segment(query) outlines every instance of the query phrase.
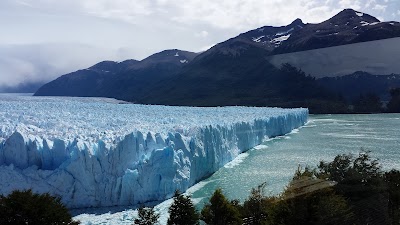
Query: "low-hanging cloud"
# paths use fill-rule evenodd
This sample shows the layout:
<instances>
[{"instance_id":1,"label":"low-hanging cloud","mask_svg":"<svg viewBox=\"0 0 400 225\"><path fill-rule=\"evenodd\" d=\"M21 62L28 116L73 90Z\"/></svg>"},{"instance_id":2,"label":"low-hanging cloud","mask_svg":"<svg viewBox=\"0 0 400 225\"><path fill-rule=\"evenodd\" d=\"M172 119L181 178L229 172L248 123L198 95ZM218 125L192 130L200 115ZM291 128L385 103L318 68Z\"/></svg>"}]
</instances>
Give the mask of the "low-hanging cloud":
<instances>
[{"instance_id":1,"label":"low-hanging cloud","mask_svg":"<svg viewBox=\"0 0 400 225\"><path fill-rule=\"evenodd\" d=\"M7 46L0 46L0 89L8 88L18 86L23 84L47 82L58 77L60 75L91 66L93 64L106 58L106 55L112 55L108 52L91 46L59 43L57 44L46 44ZM86 56L81 58L81 55Z\"/></svg>"}]
</instances>

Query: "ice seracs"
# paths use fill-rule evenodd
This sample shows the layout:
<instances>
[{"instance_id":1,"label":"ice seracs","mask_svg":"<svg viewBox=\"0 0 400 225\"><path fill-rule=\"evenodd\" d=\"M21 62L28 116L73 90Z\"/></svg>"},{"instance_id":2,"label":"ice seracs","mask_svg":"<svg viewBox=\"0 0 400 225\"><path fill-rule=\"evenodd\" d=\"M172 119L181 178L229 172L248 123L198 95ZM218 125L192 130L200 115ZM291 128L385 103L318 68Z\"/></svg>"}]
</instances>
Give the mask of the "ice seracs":
<instances>
[{"instance_id":1,"label":"ice seracs","mask_svg":"<svg viewBox=\"0 0 400 225\"><path fill-rule=\"evenodd\" d=\"M150 201L160 201L172 196L176 189L183 191L214 172L243 152L261 143L268 138L287 133L307 122L308 109L292 109L241 107L218 107L210 108L157 106L126 104L110 99L55 97L7 97L0 95L0 117L2 122L0 129L0 194L7 194L16 189L32 189L36 192L48 192L60 196L67 207L92 207L139 204Z\"/></svg>"}]
</instances>

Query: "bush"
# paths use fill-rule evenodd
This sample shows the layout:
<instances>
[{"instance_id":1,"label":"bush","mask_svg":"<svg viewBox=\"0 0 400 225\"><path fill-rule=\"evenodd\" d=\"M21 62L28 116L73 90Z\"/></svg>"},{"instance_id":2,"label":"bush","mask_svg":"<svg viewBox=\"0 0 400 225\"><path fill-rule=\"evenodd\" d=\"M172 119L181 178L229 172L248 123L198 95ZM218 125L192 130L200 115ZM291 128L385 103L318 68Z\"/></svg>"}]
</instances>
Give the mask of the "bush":
<instances>
[{"instance_id":1,"label":"bush","mask_svg":"<svg viewBox=\"0 0 400 225\"><path fill-rule=\"evenodd\" d=\"M0 224L5 225L53 225L64 224L72 225L79 224L79 222L73 221L68 210L61 202L60 198L52 196L49 193L41 194L34 193L30 190L21 191L17 190L6 196L0 195Z\"/></svg>"},{"instance_id":2,"label":"bush","mask_svg":"<svg viewBox=\"0 0 400 225\"><path fill-rule=\"evenodd\" d=\"M152 208L148 208L142 207L138 209L138 218L134 220L134 224L139 225L152 225L156 224L159 218L159 214L155 213L154 209Z\"/></svg>"}]
</instances>

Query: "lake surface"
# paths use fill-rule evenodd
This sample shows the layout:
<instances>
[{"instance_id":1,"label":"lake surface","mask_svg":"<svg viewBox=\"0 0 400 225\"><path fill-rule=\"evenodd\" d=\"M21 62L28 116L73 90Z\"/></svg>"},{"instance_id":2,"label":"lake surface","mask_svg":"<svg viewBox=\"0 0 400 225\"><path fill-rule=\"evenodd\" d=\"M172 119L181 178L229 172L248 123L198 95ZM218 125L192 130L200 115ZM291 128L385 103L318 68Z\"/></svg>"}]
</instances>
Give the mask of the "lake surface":
<instances>
[{"instance_id":1,"label":"lake surface","mask_svg":"<svg viewBox=\"0 0 400 225\"><path fill-rule=\"evenodd\" d=\"M400 114L376 114L372 115L311 115L308 123L303 127L285 136L272 139L243 154L210 177L188 190L199 209L207 201L216 188L221 188L228 198L233 199L245 200L249 194L251 189L262 183L267 181L267 193L274 195L279 194L289 182L298 166L316 166L321 160L330 161L338 154L358 154L362 148L371 152L371 156L379 159L384 170L394 169L400 169ZM135 213L131 210L121 212L98 215L84 215L75 217L83 222L96 221L92 224L123 224L133 220ZM166 211L171 201L166 201L155 208L162 213L161 220L166 221Z\"/></svg>"},{"instance_id":2,"label":"lake surface","mask_svg":"<svg viewBox=\"0 0 400 225\"><path fill-rule=\"evenodd\" d=\"M267 193L274 195L279 194L289 182L299 165L303 167L307 165L316 167L321 160L330 161L337 155L350 153L357 154L362 150L371 152L371 156L379 159L383 169L388 170L392 168L400 169L400 114L375 114L373 115L319 115L311 116L307 125L285 136L276 138L266 142L262 145L243 154L239 158L232 162L198 185L198 190L193 191L192 197L200 201L200 206L211 195L216 188L221 188L230 199L236 198L242 201L250 194L250 190L263 182L267 183Z\"/></svg>"}]
</instances>

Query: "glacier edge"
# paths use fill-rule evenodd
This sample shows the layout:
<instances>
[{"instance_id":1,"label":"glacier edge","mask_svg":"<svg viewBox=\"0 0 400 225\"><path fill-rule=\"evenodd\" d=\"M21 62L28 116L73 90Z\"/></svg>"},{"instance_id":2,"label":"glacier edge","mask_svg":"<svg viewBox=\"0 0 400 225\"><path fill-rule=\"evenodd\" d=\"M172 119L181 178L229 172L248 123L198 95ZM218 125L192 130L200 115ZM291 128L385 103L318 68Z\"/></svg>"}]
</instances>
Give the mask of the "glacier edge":
<instances>
[{"instance_id":1,"label":"glacier edge","mask_svg":"<svg viewBox=\"0 0 400 225\"><path fill-rule=\"evenodd\" d=\"M92 142L83 141L78 138L71 141L59 139L49 140L15 131L12 135L0 143L0 194L7 194L16 189L31 189L38 193L48 192L61 197L63 202L71 208L133 205L151 201L161 201L172 196L176 189L184 191L205 177L209 176L241 153L263 142L266 137L273 137L286 134L306 123L308 118L308 109L289 109L280 115L269 116L264 119L258 118L251 122L239 122L228 125L209 125L192 129L188 131L179 130L163 135L159 133L144 133L137 131L127 134L115 145L108 145L102 141Z\"/></svg>"}]
</instances>

